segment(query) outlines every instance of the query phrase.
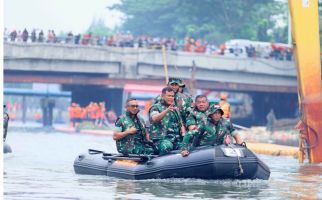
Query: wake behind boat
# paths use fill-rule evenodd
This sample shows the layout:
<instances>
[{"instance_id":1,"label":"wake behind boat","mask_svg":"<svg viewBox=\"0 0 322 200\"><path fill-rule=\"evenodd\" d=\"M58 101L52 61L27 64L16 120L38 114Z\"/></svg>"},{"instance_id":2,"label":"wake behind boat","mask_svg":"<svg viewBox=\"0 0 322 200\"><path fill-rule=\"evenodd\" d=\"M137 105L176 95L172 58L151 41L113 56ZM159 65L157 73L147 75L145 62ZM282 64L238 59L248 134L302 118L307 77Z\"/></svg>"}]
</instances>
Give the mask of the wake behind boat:
<instances>
[{"instance_id":1,"label":"wake behind boat","mask_svg":"<svg viewBox=\"0 0 322 200\"><path fill-rule=\"evenodd\" d=\"M79 155L74 162L74 167L75 173L80 174L105 175L119 178L130 179L154 179L177 178L217 179L259 179L268 180L270 175L270 170L267 165L262 162L254 153L247 148L239 145L220 145L216 146L209 146L199 147L195 150L191 152L189 156L185 157L181 156L180 151L173 151L169 154L161 156L151 155L133 155L111 154L100 151L90 149L88 153Z\"/></svg>"}]
</instances>

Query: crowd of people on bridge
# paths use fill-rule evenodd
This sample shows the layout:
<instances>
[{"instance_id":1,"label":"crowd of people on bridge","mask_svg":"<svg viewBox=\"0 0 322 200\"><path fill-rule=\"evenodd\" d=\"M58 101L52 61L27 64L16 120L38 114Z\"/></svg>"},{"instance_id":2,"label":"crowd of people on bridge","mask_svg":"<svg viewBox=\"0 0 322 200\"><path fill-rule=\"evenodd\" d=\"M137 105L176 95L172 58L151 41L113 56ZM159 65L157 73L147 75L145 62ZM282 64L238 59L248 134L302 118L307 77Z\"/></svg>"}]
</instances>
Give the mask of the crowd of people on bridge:
<instances>
[{"instance_id":1,"label":"crowd of people on bridge","mask_svg":"<svg viewBox=\"0 0 322 200\"><path fill-rule=\"evenodd\" d=\"M188 156L191 150L198 146L228 144L235 140L237 144L243 144L242 139L234 127L230 120L230 106L227 100L227 96L223 95L219 104L210 104L206 95L197 95L194 100L190 94L183 92L185 85L181 79L175 78L171 78L168 82L167 86L163 88L160 95L156 97L149 110L149 126L148 128L143 118L139 115L139 109L138 100L134 98L127 99L125 107L126 112L116 120L113 138L116 142L118 152L125 154L154 154L163 155L168 153L173 150L181 150L182 156Z\"/></svg>"},{"instance_id":2,"label":"crowd of people on bridge","mask_svg":"<svg viewBox=\"0 0 322 200\"><path fill-rule=\"evenodd\" d=\"M49 30L46 32L42 30L33 29L30 33L26 28L23 31L19 30L12 30L11 32L6 28L4 28L4 42L31 42L64 44L85 45L100 46L119 47L138 48L161 49L163 45L170 51L180 51L200 53L210 55L218 55L240 57L262 58L280 60L293 60L293 49L285 46L278 46L273 44L268 46L261 45L243 44L243 45L236 43L233 45L228 45L225 43L219 45L212 41L208 41L204 39L188 37L183 38L165 37L154 37L148 34L135 36L129 32L124 34L117 34L105 36L94 35L91 33L73 35L72 30L66 34L57 35L54 30Z\"/></svg>"}]
</instances>

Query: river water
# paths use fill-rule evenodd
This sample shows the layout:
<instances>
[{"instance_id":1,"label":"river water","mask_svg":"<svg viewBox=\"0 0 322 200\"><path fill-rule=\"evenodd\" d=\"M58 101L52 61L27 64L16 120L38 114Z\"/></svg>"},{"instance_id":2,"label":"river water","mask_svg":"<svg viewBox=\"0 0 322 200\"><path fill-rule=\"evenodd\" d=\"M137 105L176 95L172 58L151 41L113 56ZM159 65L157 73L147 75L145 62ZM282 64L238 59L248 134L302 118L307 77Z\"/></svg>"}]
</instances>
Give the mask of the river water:
<instances>
[{"instance_id":1,"label":"river water","mask_svg":"<svg viewBox=\"0 0 322 200\"><path fill-rule=\"evenodd\" d=\"M160 200L175 199L286 199L322 199L322 165L299 164L297 160L291 157L279 157L258 155L271 169L271 176L268 181L258 180L211 180L211 181L191 179L146 180L142 181L125 180L104 176L82 175L75 174L73 168L73 162L77 155L85 152L90 148L102 150L106 152L116 152L115 141L109 136L98 136L74 134L69 134L54 132L19 130L9 132L7 140L13 150L12 154L4 156L4 175L3 179L4 199L15 199L28 200L51 199L99 200L108 199L156 199Z\"/></svg>"}]
</instances>

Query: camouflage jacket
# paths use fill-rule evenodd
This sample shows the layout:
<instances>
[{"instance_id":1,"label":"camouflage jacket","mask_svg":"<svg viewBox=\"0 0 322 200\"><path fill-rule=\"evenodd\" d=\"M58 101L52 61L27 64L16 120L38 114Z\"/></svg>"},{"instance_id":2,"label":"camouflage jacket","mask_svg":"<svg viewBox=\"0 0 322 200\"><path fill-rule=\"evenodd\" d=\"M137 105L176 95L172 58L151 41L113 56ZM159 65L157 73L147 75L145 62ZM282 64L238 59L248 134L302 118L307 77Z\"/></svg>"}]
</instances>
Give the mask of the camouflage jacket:
<instances>
[{"instance_id":1,"label":"camouflage jacket","mask_svg":"<svg viewBox=\"0 0 322 200\"><path fill-rule=\"evenodd\" d=\"M204 112L200 111L196 108L194 108L188 115L186 121L186 126L189 127L191 125L195 125L206 124L207 122L207 111Z\"/></svg>"},{"instance_id":2,"label":"camouflage jacket","mask_svg":"<svg viewBox=\"0 0 322 200\"><path fill-rule=\"evenodd\" d=\"M134 149L136 145L143 145L144 141L145 141L146 131L146 126L144 121L142 117L137 116L134 118L131 117L129 112L126 112L126 113L118 118L115 123L115 131L122 132L123 132L132 127L135 127L138 131L134 134L130 134L123 138L116 141L116 144L118 152L128 152L128 149Z\"/></svg>"},{"instance_id":3,"label":"camouflage jacket","mask_svg":"<svg viewBox=\"0 0 322 200\"><path fill-rule=\"evenodd\" d=\"M150 132L150 138L153 139L163 139L166 137L174 137L178 138L181 137L181 128L182 120L180 115L178 111L174 112L168 112L162 120L158 122L154 122L152 121L152 117L156 114L160 113L166 109L167 109L167 106L161 101L162 102L152 105L152 106L149 111L150 129L149 134Z\"/></svg>"},{"instance_id":4,"label":"camouflage jacket","mask_svg":"<svg viewBox=\"0 0 322 200\"><path fill-rule=\"evenodd\" d=\"M188 93L181 93L185 102L185 103L187 107L191 107L193 103L193 99L191 95Z\"/></svg>"},{"instance_id":5,"label":"camouflage jacket","mask_svg":"<svg viewBox=\"0 0 322 200\"><path fill-rule=\"evenodd\" d=\"M176 107L177 107L181 110L185 110L191 107L193 102L193 99L188 95L184 93L179 93L179 92L175 94L175 99L174 103ZM160 103L162 99L161 96L162 95L158 95L154 100L154 104Z\"/></svg>"},{"instance_id":6,"label":"camouflage jacket","mask_svg":"<svg viewBox=\"0 0 322 200\"><path fill-rule=\"evenodd\" d=\"M231 122L230 121L223 118L221 118L219 122L216 124L212 123L210 119L208 118L207 124L204 124L200 126L200 145L219 144L223 144L224 139L225 135L229 135L234 136L235 134L235 130Z\"/></svg>"},{"instance_id":7,"label":"camouflage jacket","mask_svg":"<svg viewBox=\"0 0 322 200\"><path fill-rule=\"evenodd\" d=\"M177 92L175 96L174 106L178 107L178 109L179 109L182 121L185 125L186 122L186 119L189 114L190 113L192 109L191 106L193 102L192 98L190 97L185 94ZM154 100L154 104L158 104L159 103L162 101L161 95L158 95Z\"/></svg>"}]
</instances>

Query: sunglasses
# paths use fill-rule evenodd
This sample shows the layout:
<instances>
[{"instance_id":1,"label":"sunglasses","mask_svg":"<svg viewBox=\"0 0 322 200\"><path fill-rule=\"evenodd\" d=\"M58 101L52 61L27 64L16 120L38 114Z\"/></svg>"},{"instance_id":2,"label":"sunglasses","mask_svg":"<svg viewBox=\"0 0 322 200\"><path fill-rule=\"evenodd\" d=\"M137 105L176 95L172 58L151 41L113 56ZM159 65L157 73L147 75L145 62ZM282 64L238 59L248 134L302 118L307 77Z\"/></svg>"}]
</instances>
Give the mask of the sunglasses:
<instances>
[{"instance_id":1,"label":"sunglasses","mask_svg":"<svg viewBox=\"0 0 322 200\"><path fill-rule=\"evenodd\" d=\"M129 107L134 108L138 108L140 106L136 105L128 105Z\"/></svg>"}]
</instances>

